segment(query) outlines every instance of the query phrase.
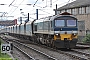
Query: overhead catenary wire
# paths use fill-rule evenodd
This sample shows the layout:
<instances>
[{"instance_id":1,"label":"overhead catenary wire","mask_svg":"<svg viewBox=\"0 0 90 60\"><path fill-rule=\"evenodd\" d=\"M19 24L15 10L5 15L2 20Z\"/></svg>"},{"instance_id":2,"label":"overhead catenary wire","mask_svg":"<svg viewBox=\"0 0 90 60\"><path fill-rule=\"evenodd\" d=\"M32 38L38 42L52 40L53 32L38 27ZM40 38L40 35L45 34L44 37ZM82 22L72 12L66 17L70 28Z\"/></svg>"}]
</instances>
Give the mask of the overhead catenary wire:
<instances>
[{"instance_id":1,"label":"overhead catenary wire","mask_svg":"<svg viewBox=\"0 0 90 60\"><path fill-rule=\"evenodd\" d=\"M36 6L42 8L41 6L36 5L36 4L38 0L33 4ZM71 0L67 1L69 2ZM57 1L59 0L55 0ZM44 12L45 12L45 11L44 10ZM50 13L49 12L49 14L50 14Z\"/></svg>"},{"instance_id":2,"label":"overhead catenary wire","mask_svg":"<svg viewBox=\"0 0 90 60\"><path fill-rule=\"evenodd\" d=\"M33 7L34 6L38 6L37 7L43 8L43 7L36 5L36 4L38 0L34 3ZM11 13L12 14L18 7ZM51 14L47 12L46 12L46 13ZM46 11L42 11L44 12ZM20 5L20 4L19 3L19 5Z\"/></svg>"},{"instance_id":3,"label":"overhead catenary wire","mask_svg":"<svg viewBox=\"0 0 90 60\"><path fill-rule=\"evenodd\" d=\"M14 1L15 3L15 0L14 0L9 4L9 8L13 3ZM4 5L6 5L5 3ZM4 14L5 16L5 13ZM3 16L3 15L2 14L2 16Z\"/></svg>"},{"instance_id":4,"label":"overhead catenary wire","mask_svg":"<svg viewBox=\"0 0 90 60\"><path fill-rule=\"evenodd\" d=\"M17 7L11 14L18 8L24 0L19 4L19 6L17 6ZM34 3L33 8L34 6L37 2L38 0ZM11 2L10 6L12 4ZM14 7L16 7L15 5ZM38 7L40 7L39 5Z\"/></svg>"},{"instance_id":5,"label":"overhead catenary wire","mask_svg":"<svg viewBox=\"0 0 90 60\"><path fill-rule=\"evenodd\" d=\"M12 11L13 7L10 9L10 11L8 12L8 15ZM17 1L17 0L14 0L15 3L13 4L14 7L16 7L14 6L17 3L15 1ZM9 4L10 5L10 4ZM10 7L10 6L9 7Z\"/></svg>"},{"instance_id":6,"label":"overhead catenary wire","mask_svg":"<svg viewBox=\"0 0 90 60\"><path fill-rule=\"evenodd\" d=\"M38 9L48 14L54 15L50 13L43 10L42 10L42 7L37 5L34 5L41 8L41 9ZM34 9L33 9L29 11L25 11L28 12L34 11ZM25 7L22 9L23 10ZM41 13L40 15L42 15ZM27 7L26 6L26 8L27 8ZM47 10L47 9L46 8L46 10ZM44 14L43 13L43 15L44 15Z\"/></svg>"},{"instance_id":7,"label":"overhead catenary wire","mask_svg":"<svg viewBox=\"0 0 90 60\"><path fill-rule=\"evenodd\" d=\"M34 3L33 8L35 6L38 1L38 0Z\"/></svg>"},{"instance_id":8,"label":"overhead catenary wire","mask_svg":"<svg viewBox=\"0 0 90 60\"><path fill-rule=\"evenodd\" d=\"M67 2L69 3L70 1L70 0Z\"/></svg>"},{"instance_id":9,"label":"overhead catenary wire","mask_svg":"<svg viewBox=\"0 0 90 60\"><path fill-rule=\"evenodd\" d=\"M55 1L51 3L54 3L58 1L58 0Z\"/></svg>"},{"instance_id":10,"label":"overhead catenary wire","mask_svg":"<svg viewBox=\"0 0 90 60\"><path fill-rule=\"evenodd\" d=\"M46 13L51 14L51 13L44 11L42 9L38 9ZM52 15L53 15L53 14L52 13Z\"/></svg>"},{"instance_id":11,"label":"overhead catenary wire","mask_svg":"<svg viewBox=\"0 0 90 60\"><path fill-rule=\"evenodd\" d=\"M37 6L37 7L40 7L41 9L38 9L48 14L50 14L52 13L46 12L45 10L42 10L43 7L36 5L37 2L35 3L35 5L32 6ZM11 6L14 6L16 8L13 12L10 11L12 15L12 13L15 12L15 11L19 7L19 5L21 5L21 3L16 7L13 4L13 3L11 4ZM69 3L70 2L70 0L68 2L65 3ZM47 6L44 8L49 7ZM16 0L13 0L12 2ZM35 19L31 17L30 18ZM58 1L58 0L55 0ZM52 3L52 4L54 4ZM38 1L38 0L37 0ZM73 0L72 0L73 1ZM53 15L53 14L52 14Z\"/></svg>"},{"instance_id":12,"label":"overhead catenary wire","mask_svg":"<svg viewBox=\"0 0 90 60\"><path fill-rule=\"evenodd\" d=\"M17 8L21 5L24 0L22 0L22 2L18 5L16 9L14 9L14 10L11 14L15 11L16 11Z\"/></svg>"},{"instance_id":13,"label":"overhead catenary wire","mask_svg":"<svg viewBox=\"0 0 90 60\"><path fill-rule=\"evenodd\" d=\"M38 0L34 3L33 7L34 5L41 8L43 7L37 5L36 4ZM67 1L69 2L71 0ZM57 1L59 0L55 0ZM54 3L54 2L53 1L53 3ZM17 8L18 8L18 7L17 6ZM15 8L15 10L16 10L16 9Z\"/></svg>"},{"instance_id":14,"label":"overhead catenary wire","mask_svg":"<svg viewBox=\"0 0 90 60\"><path fill-rule=\"evenodd\" d=\"M69 3L71 0L70 0L67 1L56 5L59 7L63 6L64 5L69 4ZM55 6L56 8L56 6L55 2L59 1L57 0L52 3L53 8ZM72 0L73 1L71 2L75 1L76 0ZM54 2L54 6L53 4Z\"/></svg>"},{"instance_id":15,"label":"overhead catenary wire","mask_svg":"<svg viewBox=\"0 0 90 60\"><path fill-rule=\"evenodd\" d=\"M13 0L9 6L10 7L15 0Z\"/></svg>"},{"instance_id":16,"label":"overhead catenary wire","mask_svg":"<svg viewBox=\"0 0 90 60\"><path fill-rule=\"evenodd\" d=\"M51 14L51 13L44 11L40 9L38 9L46 13ZM38 0L37 0L34 5L41 8L43 7L39 6L35 5ZM43 14L38 14L41 15ZM44 13L44 15L45 15L45 14ZM53 15L53 14L52 13L52 15Z\"/></svg>"},{"instance_id":17,"label":"overhead catenary wire","mask_svg":"<svg viewBox=\"0 0 90 60\"><path fill-rule=\"evenodd\" d=\"M43 7L36 5L37 2L38 0L34 3L34 6L40 7L41 9L38 9L48 14L51 14L51 13L47 12L46 11L42 10ZM58 0L55 0L58 1ZM69 2L70 0L68 1ZM28 12L29 12L29 11ZM53 14L52 15L53 15Z\"/></svg>"}]
</instances>

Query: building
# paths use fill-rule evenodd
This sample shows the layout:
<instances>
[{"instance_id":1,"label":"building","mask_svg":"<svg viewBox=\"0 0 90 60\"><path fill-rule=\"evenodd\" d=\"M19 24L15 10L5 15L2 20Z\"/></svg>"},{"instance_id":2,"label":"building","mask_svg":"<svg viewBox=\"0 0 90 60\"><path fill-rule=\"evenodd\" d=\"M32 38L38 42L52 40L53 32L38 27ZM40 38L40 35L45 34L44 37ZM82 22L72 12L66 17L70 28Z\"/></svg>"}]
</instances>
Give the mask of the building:
<instances>
[{"instance_id":1,"label":"building","mask_svg":"<svg viewBox=\"0 0 90 60\"><path fill-rule=\"evenodd\" d=\"M73 2L72 2L61 7L57 9L57 14L59 14L65 12L65 11L70 13L74 15L78 18L78 29L79 27L78 33L79 31L79 36L87 36L85 35L90 33L90 0L77 0Z\"/></svg>"}]
</instances>

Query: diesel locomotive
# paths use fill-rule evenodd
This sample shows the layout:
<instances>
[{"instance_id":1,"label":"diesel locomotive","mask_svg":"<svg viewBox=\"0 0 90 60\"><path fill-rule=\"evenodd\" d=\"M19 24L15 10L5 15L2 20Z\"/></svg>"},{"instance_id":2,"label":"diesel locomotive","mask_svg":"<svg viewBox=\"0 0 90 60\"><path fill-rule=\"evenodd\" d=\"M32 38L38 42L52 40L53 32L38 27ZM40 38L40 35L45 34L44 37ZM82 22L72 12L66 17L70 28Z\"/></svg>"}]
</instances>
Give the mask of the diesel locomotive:
<instances>
[{"instance_id":1,"label":"diesel locomotive","mask_svg":"<svg viewBox=\"0 0 90 60\"><path fill-rule=\"evenodd\" d=\"M78 24L78 19L74 16L69 13L65 12L64 13L57 15L47 17L38 19L39 20L33 20L32 22L28 22L24 24L17 25L8 27L0 30L2 31L0 32L6 32L10 34L8 35L12 35L20 38L28 39L36 43L45 45L58 48L70 48L70 49L75 47L78 40L78 27L77 22Z\"/></svg>"}]
</instances>

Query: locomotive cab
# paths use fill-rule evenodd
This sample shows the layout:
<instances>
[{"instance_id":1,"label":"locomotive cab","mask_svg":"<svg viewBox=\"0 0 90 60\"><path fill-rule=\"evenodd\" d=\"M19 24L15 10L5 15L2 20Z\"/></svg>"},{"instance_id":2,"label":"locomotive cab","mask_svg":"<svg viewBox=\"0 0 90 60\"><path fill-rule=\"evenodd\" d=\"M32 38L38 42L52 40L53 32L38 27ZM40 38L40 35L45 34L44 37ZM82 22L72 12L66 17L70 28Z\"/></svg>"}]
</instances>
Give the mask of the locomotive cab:
<instances>
[{"instance_id":1,"label":"locomotive cab","mask_svg":"<svg viewBox=\"0 0 90 60\"><path fill-rule=\"evenodd\" d=\"M71 16L64 15L59 17L58 17L54 19L54 34L55 46L59 48L72 48L76 46L76 43L78 39L77 38L78 29L77 26L77 19L76 18Z\"/></svg>"}]
</instances>

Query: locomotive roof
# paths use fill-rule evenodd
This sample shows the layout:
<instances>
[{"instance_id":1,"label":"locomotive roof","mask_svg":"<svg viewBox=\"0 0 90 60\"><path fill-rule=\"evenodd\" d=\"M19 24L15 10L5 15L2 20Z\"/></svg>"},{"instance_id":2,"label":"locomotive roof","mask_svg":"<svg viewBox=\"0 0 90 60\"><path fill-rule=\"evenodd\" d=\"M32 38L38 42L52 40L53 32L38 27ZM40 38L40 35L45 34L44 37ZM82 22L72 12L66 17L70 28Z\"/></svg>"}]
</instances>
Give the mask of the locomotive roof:
<instances>
[{"instance_id":1,"label":"locomotive roof","mask_svg":"<svg viewBox=\"0 0 90 60\"><path fill-rule=\"evenodd\" d=\"M28 21L26 24L31 24L32 23L32 21ZM24 24L25 24L25 23Z\"/></svg>"},{"instance_id":2,"label":"locomotive roof","mask_svg":"<svg viewBox=\"0 0 90 60\"><path fill-rule=\"evenodd\" d=\"M34 22L36 23L46 21L50 21L50 17L53 17L51 16L47 17L44 17L39 19Z\"/></svg>"},{"instance_id":3,"label":"locomotive roof","mask_svg":"<svg viewBox=\"0 0 90 60\"><path fill-rule=\"evenodd\" d=\"M76 17L71 14L67 12L65 12L57 15L56 15L43 18L39 19L34 22L35 23L41 22L54 20L54 19L59 17L62 16L60 17L65 16L69 16Z\"/></svg>"},{"instance_id":4,"label":"locomotive roof","mask_svg":"<svg viewBox=\"0 0 90 60\"><path fill-rule=\"evenodd\" d=\"M60 10L73 8L76 8L81 7L90 6L90 0L77 0L75 1L70 3L63 6L57 9Z\"/></svg>"},{"instance_id":5,"label":"locomotive roof","mask_svg":"<svg viewBox=\"0 0 90 60\"><path fill-rule=\"evenodd\" d=\"M67 12L64 12L59 15L73 15Z\"/></svg>"}]
</instances>

